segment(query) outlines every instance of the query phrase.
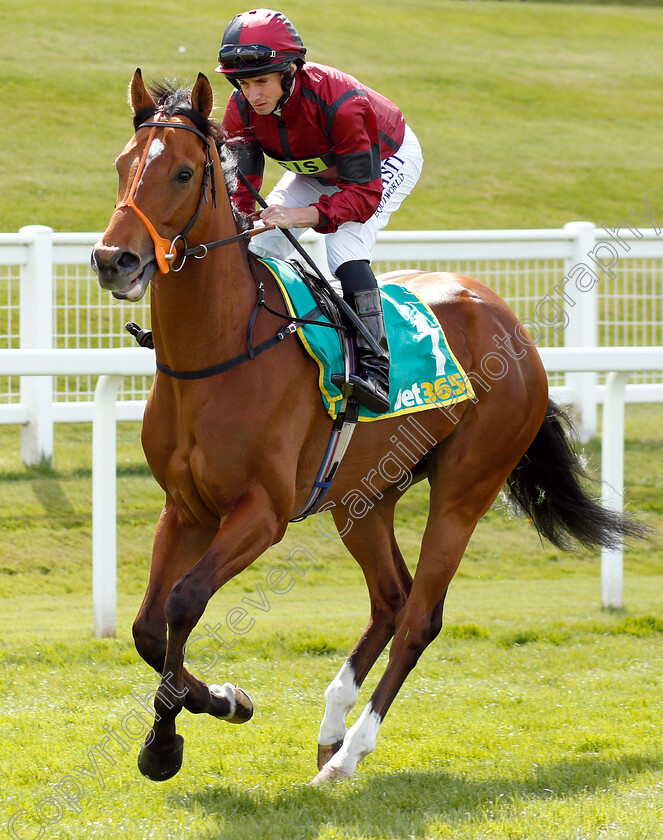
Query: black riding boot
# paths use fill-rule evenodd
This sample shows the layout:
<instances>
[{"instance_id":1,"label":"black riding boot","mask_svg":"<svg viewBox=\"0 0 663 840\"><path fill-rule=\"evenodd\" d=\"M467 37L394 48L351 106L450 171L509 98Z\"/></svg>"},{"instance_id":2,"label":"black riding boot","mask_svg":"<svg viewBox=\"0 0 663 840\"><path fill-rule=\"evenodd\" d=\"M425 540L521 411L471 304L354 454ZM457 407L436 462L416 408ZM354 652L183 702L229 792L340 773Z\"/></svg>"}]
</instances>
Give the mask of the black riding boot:
<instances>
[{"instance_id":1,"label":"black riding boot","mask_svg":"<svg viewBox=\"0 0 663 840\"><path fill-rule=\"evenodd\" d=\"M352 261L343 264L337 271L337 275L341 281L346 301L353 308L367 331L379 346L380 352L376 353L361 332L356 334L357 362L358 371L348 379L353 386L353 394L359 402L376 414L383 414L390 409L389 392L389 353L380 295L375 278L369 264L364 261Z\"/></svg>"}]
</instances>

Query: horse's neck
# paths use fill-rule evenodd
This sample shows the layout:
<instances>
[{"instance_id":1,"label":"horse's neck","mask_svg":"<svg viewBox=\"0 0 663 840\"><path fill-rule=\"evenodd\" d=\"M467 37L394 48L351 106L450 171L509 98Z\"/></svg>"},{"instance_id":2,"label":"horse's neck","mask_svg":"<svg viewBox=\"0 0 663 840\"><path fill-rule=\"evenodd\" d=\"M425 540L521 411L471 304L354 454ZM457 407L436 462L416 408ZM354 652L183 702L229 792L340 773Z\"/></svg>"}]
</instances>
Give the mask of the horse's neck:
<instances>
[{"instance_id":1,"label":"horse's neck","mask_svg":"<svg viewBox=\"0 0 663 840\"><path fill-rule=\"evenodd\" d=\"M192 370L216 364L241 352L246 348L247 327L256 299L257 292L244 244L234 244L212 250L202 259L189 258L182 271L161 277L152 285L151 300L151 316L154 344L159 362L175 369ZM221 232L210 229L205 241L213 241L230 234L227 229Z\"/></svg>"}]
</instances>

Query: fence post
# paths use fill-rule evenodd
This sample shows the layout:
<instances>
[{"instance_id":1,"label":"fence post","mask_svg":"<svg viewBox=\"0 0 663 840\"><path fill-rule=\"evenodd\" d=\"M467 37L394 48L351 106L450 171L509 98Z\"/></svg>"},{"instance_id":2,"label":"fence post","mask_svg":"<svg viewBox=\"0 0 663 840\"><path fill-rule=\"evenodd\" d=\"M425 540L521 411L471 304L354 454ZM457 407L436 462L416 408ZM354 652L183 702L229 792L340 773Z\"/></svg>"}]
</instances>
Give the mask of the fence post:
<instances>
[{"instance_id":1,"label":"fence post","mask_svg":"<svg viewBox=\"0 0 663 840\"><path fill-rule=\"evenodd\" d=\"M569 317L569 323L565 332L565 346L596 346L598 339L597 316L597 292L596 283L589 287L588 278L596 274L596 267L587 256L596 245L596 226L590 222L572 222L564 225L564 229L572 234L572 254L565 262L565 278L569 278L564 288L566 306L565 310ZM597 433L597 397L596 393L597 377L596 372L574 372L566 374L565 384L573 390L573 404L581 441L586 442L595 437ZM586 271L581 268L584 264Z\"/></svg>"},{"instance_id":2,"label":"fence post","mask_svg":"<svg viewBox=\"0 0 663 840\"><path fill-rule=\"evenodd\" d=\"M117 586L117 553L116 480L117 466L116 443L116 400L122 377L118 375L100 375L95 389L94 404L92 458L93 599L94 633L96 638L116 636Z\"/></svg>"},{"instance_id":3,"label":"fence post","mask_svg":"<svg viewBox=\"0 0 663 840\"><path fill-rule=\"evenodd\" d=\"M21 267L20 282L20 349L52 349L53 337L53 287L52 228L41 225L23 226L19 232L29 238L27 263ZM28 466L37 466L44 460L51 460L53 455L53 378L49 376L27 376L20 379L20 398L28 413L28 420L21 430L21 455L23 463Z\"/></svg>"},{"instance_id":4,"label":"fence post","mask_svg":"<svg viewBox=\"0 0 663 840\"><path fill-rule=\"evenodd\" d=\"M604 507L621 513L624 508L623 498L624 488L624 414L625 392L629 372L612 372L607 376L605 397L603 409L602 458L601 478L602 482L602 503ZM601 574L602 604L604 608L621 608L623 604L623 543L613 548L602 547L601 558Z\"/></svg>"}]
</instances>

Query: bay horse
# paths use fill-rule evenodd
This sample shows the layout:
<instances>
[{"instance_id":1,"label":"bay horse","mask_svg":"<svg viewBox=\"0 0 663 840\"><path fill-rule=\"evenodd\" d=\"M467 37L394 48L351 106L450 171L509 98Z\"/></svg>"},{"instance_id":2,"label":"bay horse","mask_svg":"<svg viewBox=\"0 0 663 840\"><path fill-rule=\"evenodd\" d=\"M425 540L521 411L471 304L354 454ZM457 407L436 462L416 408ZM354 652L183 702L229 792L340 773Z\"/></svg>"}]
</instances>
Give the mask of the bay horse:
<instances>
[{"instance_id":1,"label":"bay horse","mask_svg":"<svg viewBox=\"0 0 663 840\"><path fill-rule=\"evenodd\" d=\"M119 189L116 208L91 257L101 287L120 299L139 300L151 282L151 322L158 369L147 401L141 440L150 467L166 496L156 531L148 587L132 630L138 652L162 677L155 699L155 723L137 758L142 774L157 781L177 774L183 759L183 739L176 731L176 717L182 708L238 723L254 713L249 696L232 684L208 685L184 667L185 644L215 592L283 537L289 523L307 499L326 449L332 422L321 401L316 364L293 335L255 358L216 375L189 379L175 378L164 370L201 371L247 352L247 326L251 320L256 342L268 341L284 323L265 307L256 307L258 277L271 310L282 311L285 305L276 284L263 265L253 265L229 200L234 175L218 122L212 119L213 95L209 80L201 73L191 90L162 82L148 90L138 69L129 87L135 133L118 158ZM401 436L400 452L410 452L411 477L430 481L429 514L414 575L409 572L394 535L394 507L411 482L391 479L376 468L399 440L401 416L359 424L325 503L348 550L363 570L370 597L370 618L366 629L324 695L326 703L319 735L316 785L349 776L374 747L380 725L410 670L441 629L445 596L478 520L486 513L504 485L541 534L562 548L575 540L587 546L611 545L638 529L628 518L602 509L579 483L585 473L565 431L562 412L549 400L546 374L534 344L506 303L481 281L457 274L404 271L379 278L407 285L433 309L459 362L474 385L475 397L442 411L435 408L417 413L419 451ZM367 674L391 639L388 664L367 705L350 729L345 723ZM365 502L360 516L353 504L361 492Z\"/></svg>"}]
</instances>

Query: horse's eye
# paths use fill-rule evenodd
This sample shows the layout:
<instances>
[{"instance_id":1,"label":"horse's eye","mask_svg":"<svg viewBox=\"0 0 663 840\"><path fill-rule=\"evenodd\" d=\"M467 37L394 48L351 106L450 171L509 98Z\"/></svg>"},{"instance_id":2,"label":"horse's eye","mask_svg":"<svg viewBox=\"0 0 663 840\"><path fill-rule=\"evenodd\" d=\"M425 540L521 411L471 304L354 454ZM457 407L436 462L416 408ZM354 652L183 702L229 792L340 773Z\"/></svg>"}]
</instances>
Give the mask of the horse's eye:
<instances>
[{"instance_id":1,"label":"horse's eye","mask_svg":"<svg viewBox=\"0 0 663 840\"><path fill-rule=\"evenodd\" d=\"M187 183L193 176L192 170L187 169L183 169L176 175L176 180L181 183Z\"/></svg>"}]
</instances>

